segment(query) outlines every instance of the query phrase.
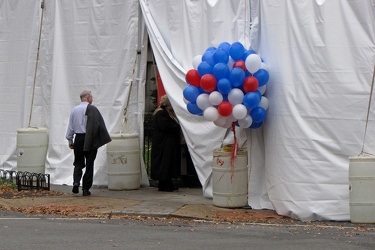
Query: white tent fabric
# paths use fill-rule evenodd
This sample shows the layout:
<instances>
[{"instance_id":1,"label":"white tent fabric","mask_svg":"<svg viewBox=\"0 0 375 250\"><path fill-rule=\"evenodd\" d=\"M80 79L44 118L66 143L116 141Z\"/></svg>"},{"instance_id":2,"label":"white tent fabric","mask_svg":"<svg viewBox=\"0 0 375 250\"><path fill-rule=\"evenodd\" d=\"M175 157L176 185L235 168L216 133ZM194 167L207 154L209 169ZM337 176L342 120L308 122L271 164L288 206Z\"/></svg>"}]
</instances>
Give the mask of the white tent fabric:
<instances>
[{"instance_id":1,"label":"white tent fabric","mask_svg":"<svg viewBox=\"0 0 375 250\"><path fill-rule=\"evenodd\" d=\"M249 205L255 208L274 209L280 214L303 220L349 220L348 157L359 154L363 144L367 153L374 153L375 143L367 138L375 137L374 111L371 106L368 125L364 139L375 51L375 29L374 6L369 0L347 1L336 0L326 1L269 1L247 0L222 1L216 0L197 1L147 0L117 1L113 0L95 1L46 0L31 126L45 127L49 128L49 146L45 168L55 184L71 184L73 156L64 137L71 108L79 102L79 91L90 88L94 95L94 103L101 111L111 133L124 132L138 132L142 142L143 132L144 93L147 39L142 24L144 20L162 80L178 116L203 189L203 196L212 197L212 186L210 182L213 149L233 139L233 133L189 113L186 109L182 94L185 85L185 73L192 68L192 60L206 49L226 41L230 43L238 41L258 52L269 67L270 77L266 93L270 103L264 128L249 131L237 130L241 145L250 148L249 169ZM0 38L0 169L16 169L16 130L28 125L31 105L41 12L39 1L12 0L0 0ZM94 185L107 185L106 147L99 149L95 170ZM127 107L128 121L123 126L123 111ZM147 177L143 171L143 184L148 185ZM142 52L137 58L137 49Z\"/></svg>"},{"instance_id":2,"label":"white tent fabric","mask_svg":"<svg viewBox=\"0 0 375 250\"><path fill-rule=\"evenodd\" d=\"M375 29L374 6L370 1L283 1L259 1L258 18L254 25L252 47L261 54L270 67L271 77L267 92L270 103L270 107L265 128L266 181L269 198L278 213L305 220L349 220L348 157L360 154L364 142L367 152L374 153L374 142L370 138L374 138L373 116L374 110L370 108L371 114L366 138L363 140L371 86L372 73L375 61Z\"/></svg>"},{"instance_id":3,"label":"white tent fabric","mask_svg":"<svg viewBox=\"0 0 375 250\"><path fill-rule=\"evenodd\" d=\"M19 1L2 1L0 5L1 24L0 35L1 39L0 48L0 89L0 100L1 104L0 113L1 132L0 141L0 167L6 169L15 167L15 155L16 129L23 126L29 120L26 114L29 109L26 105L30 100L30 89L27 89L26 81L32 82L35 66L35 52L37 48L37 42L39 31L39 13L40 4L36 1L29 1L22 3Z\"/></svg>"},{"instance_id":4,"label":"white tent fabric","mask_svg":"<svg viewBox=\"0 0 375 250\"><path fill-rule=\"evenodd\" d=\"M258 52L270 67L271 77L267 87L267 92L271 105L264 129L264 148L258 147L263 145L262 131L250 132L257 134L248 138L258 139L255 144L251 139L252 150L249 192L249 204L256 208L274 208L280 214L306 220L349 220L348 185L348 156L360 153L371 80L371 72L374 61L374 24L373 7L369 1L360 1L345 3L338 1L301 1L297 2L283 1L251 1L254 17L251 38L251 48ZM180 119L196 166L200 173L206 197L212 195L210 179L211 156L212 149L218 146L224 132L203 120L187 113L182 96L182 89L186 86L184 75L191 66L193 57L202 53L208 47L215 46L224 41L232 42L237 40L247 45L247 34L241 33L241 27L246 26L247 15L249 6L246 1L223 2L217 1L196 2L150 1L143 0L141 3L157 62L167 93L171 96L176 111ZM241 10L232 16L234 8L241 5ZM235 16L236 23L231 22ZM266 182L264 191L264 178Z\"/></svg>"},{"instance_id":5,"label":"white tent fabric","mask_svg":"<svg viewBox=\"0 0 375 250\"><path fill-rule=\"evenodd\" d=\"M138 1L107 1L99 3L94 1L45 1L41 41L33 110L30 126L49 128L49 145L45 172L51 174L52 183L72 185L73 153L67 146L65 135L70 111L72 107L80 102L79 95L82 90L90 88L94 97L94 103L101 111L110 133L138 133L142 136L141 124L143 124L145 71L146 67L147 39L142 33L145 29L138 29ZM28 126L34 79L38 39L41 15L41 1L2 1L1 8L6 31L2 32L5 42L1 43L3 56L2 55L1 104L1 169L16 169L16 129ZM94 185L107 185L106 145L99 149L95 167ZM131 95L127 109L127 123L123 123L123 115L130 93ZM142 183L148 186L148 179L143 165ZM143 51L138 57L137 50ZM138 35L140 35L140 47L138 43Z\"/></svg>"}]
</instances>

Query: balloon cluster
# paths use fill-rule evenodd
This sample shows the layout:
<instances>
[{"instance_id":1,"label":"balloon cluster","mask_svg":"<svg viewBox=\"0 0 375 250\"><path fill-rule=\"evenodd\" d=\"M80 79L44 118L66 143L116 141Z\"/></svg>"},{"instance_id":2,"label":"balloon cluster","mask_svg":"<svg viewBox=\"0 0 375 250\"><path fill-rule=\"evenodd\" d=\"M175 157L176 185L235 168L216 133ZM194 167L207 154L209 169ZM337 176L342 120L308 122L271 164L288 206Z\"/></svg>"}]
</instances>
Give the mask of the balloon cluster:
<instances>
[{"instance_id":1,"label":"balloon cluster","mask_svg":"<svg viewBox=\"0 0 375 250\"><path fill-rule=\"evenodd\" d=\"M213 122L216 126L228 128L234 123L241 128L259 128L262 124L265 118L269 103L267 98L263 96L266 90L266 84L269 79L268 66L262 62L261 57L252 50L246 50L240 42L235 42L231 44L227 42L223 42L217 47L210 47L201 55L197 55L193 60L193 68L186 73L186 82L189 84L183 89L183 94L188 111L192 114L202 116L207 120Z\"/></svg>"}]
</instances>

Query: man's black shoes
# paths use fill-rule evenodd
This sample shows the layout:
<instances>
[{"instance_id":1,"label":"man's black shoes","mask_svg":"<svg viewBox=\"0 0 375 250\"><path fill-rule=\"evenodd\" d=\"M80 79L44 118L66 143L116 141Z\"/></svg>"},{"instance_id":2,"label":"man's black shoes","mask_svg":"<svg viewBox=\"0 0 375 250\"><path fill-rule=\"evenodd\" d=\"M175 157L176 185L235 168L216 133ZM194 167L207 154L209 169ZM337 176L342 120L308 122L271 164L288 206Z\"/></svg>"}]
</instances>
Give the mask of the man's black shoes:
<instances>
[{"instance_id":1,"label":"man's black shoes","mask_svg":"<svg viewBox=\"0 0 375 250\"><path fill-rule=\"evenodd\" d=\"M72 191L72 193L77 194L79 193L79 187L78 185L74 185ZM83 191L82 195L85 196L90 196L91 194L92 193L88 190L81 190Z\"/></svg>"},{"instance_id":2,"label":"man's black shoes","mask_svg":"<svg viewBox=\"0 0 375 250\"><path fill-rule=\"evenodd\" d=\"M83 194L81 195L86 196L90 196L91 194L92 193L88 190L83 190Z\"/></svg>"}]
</instances>

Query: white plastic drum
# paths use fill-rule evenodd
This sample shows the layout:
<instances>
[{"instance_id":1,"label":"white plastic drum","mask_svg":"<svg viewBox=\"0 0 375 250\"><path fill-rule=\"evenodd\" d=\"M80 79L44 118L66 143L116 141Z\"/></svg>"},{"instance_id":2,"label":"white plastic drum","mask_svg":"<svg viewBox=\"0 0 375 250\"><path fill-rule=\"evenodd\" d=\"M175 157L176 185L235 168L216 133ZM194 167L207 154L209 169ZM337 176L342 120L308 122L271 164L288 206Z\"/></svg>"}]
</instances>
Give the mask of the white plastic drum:
<instances>
[{"instance_id":1,"label":"white plastic drum","mask_svg":"<svg viewBox=\"0 0 375 250\"><path fill-rule=\"evenodd\" d=\"M17 130L17 171L27 172L34 173L45 174L45 165L46 157L48 146L48 132L47 128L36 128L30 127L28 128L22 128Z\"/></svg>"},{"instance_id":2,"label":"white plastic drum","mask_svg":"<svg viewBox=\"0 0 375 250\"><path fill-rule=\"evenodd\" d=\"M248 179L247 158L245 150L238 150L237 156L234 162L234 167L233 172L230 165L231 152L226 152L221 149L217 149L213 151L213 170L212 174L213 186L213 205L215 206L229 208L243 207L248 205Z\"/></svg>"},{"instance_id":3,"label":"white plastic drum","mask_svg":"<svg viewBox=\"0 0 375 250\"><path fill-rule=\"evenodd\" d=\"M349 196L350 214L351 222L356 223L375 223L375 157L349 157L350 162L349 165Z\"/></svg>"},{"instance_id":4,"label":"white plastic drum","mask_svg":"<svg viewBox=\"0 0 375 250\"><path fill-rule=\"evenodd\" d=\"M108 174L108 189L113 190L131 190L140 188L141 171L138 134L111 134L112 141L107 144L107 152Z\"/></svg>"}]
</instances>

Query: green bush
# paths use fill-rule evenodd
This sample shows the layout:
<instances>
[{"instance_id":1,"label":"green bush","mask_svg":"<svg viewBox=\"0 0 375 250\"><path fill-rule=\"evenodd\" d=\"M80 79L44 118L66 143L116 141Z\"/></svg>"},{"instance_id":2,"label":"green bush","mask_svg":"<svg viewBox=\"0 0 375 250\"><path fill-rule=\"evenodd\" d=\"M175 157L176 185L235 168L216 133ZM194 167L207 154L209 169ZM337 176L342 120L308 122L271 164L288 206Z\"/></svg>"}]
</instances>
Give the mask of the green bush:
<instances>
[{"instance_id":1,"label":"green bush","mask_svg":"<svg viewBox=\"0 0 375 250\"><path fill-rule=\"evenodd\" d=\"M17 185L14 183L10 181L3 178L0 178L0 186L10 187L13 188L17 188Z\"/></svg>"}]
</instances>

